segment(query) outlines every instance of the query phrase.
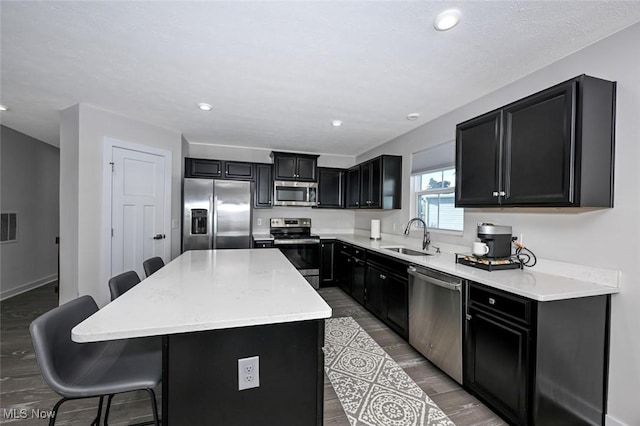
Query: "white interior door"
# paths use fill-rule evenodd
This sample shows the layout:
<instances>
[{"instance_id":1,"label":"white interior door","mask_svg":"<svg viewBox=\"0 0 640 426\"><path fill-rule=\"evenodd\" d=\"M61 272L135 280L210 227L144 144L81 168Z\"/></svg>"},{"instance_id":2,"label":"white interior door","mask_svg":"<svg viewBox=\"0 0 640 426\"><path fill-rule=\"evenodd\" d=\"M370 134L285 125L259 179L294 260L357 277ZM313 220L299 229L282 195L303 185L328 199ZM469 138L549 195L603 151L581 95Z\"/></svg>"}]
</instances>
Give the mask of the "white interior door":
<instances>
[{"instance_id":1,"label":"white interior door","mask_svg":"<svg viewBox=\"0 0 640 426\"><path fill-rule=\"evenodd\" d=\"M165 258L168 251L166 235L171 231L165 228L165 176L166 160L163 156L114 146L112 152L112 211L111 276L130 270L136 271L142 280L144 277L142 261L154 256L161 256L166 263L169 259Z\"/></svg>"}]
</instances>

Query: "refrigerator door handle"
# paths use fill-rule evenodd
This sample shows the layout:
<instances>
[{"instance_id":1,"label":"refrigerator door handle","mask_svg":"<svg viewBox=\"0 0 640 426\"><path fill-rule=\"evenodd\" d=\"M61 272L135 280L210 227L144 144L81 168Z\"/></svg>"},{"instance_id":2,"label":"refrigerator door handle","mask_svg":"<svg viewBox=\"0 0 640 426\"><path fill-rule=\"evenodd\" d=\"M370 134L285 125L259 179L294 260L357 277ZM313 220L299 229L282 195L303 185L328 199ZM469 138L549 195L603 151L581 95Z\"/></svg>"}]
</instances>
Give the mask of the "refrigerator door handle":
<instances>
[{"instance_id":1,"label":"refrigerator door handle","mask_svg":"<svg viewBox=\"0 0 640 426\"><path fill-rule=\"evenodd\" d=\"M216 245L217 227L218 223L217 206L217 196L211 195L209 198L211 215L210 216L211 223L210 226L211 231L210 240L210 248L215 250L217 243Z\"/></svg>"}]
</instances>

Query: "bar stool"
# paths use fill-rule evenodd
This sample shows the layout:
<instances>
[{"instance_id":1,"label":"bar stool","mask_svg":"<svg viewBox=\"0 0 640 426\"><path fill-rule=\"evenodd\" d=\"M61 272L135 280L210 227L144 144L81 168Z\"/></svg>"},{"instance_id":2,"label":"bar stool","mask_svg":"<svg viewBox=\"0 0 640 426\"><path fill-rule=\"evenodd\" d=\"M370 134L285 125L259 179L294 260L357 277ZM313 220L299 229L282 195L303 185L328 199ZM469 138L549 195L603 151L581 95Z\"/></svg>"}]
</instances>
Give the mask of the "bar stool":
<instances>
[{"instance_id":1,"label":"bar stool","mask_svg":"<svg viewBox=\"0 0 640 426\"><path fill-rule=\"evenodd\" d=\"M99 425L104 397L109 395L109 400L105 414L105 426L107 423L110 401L115 394L139 390L144 390L149 394L153 413L153 424L159 425L158 413L154 390L161 380L161 352L157 350L157 341L149 339L131 339L78 344L71 340L71 329L97 311L98 307L91 296L82 296L58 307L40 316L30 324L30 332L38 365L47 384L62 397L53 407L53 414L49 422L50 426L54 425L60 406L66 401L85 398L100 397L97 415L90 425Z\"/></svg>"},{"instance_id":2,"label":"bar stool","mask_svg":"<svg viewBox=\"0 0 640 426\"><path fill-rule=\"evenodd\" d=\"M153 257L148 259L143 262L143 266L145 273L146 277L148 277L154 273L158 270L165 266L165 265L161 257Z\"/></svg>"},{"instance_id":3,"label":"bar stool","mask_svg":"<svg viewBox=\"0 0 640 426\"><path fill-rule=\"evenodd\" d=\"M111 296L111 301L115 300L118 297L128 291L136 285L141 282L138 274L134 271L127 271L111 278L108 282L109 287Z\"/></svg>"}]
</instances>

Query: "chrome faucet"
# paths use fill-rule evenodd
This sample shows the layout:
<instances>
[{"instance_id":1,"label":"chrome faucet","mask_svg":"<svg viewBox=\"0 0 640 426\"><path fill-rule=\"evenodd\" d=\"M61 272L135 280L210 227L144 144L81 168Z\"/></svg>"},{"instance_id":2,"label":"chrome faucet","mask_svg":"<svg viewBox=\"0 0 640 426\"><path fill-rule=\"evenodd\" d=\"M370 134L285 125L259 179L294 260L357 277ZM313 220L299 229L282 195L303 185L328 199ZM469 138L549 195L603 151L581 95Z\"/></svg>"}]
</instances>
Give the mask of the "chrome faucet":
<instances>
[{"instance_id":1,"label":"chrome faucet","mask_svg":"<svg viewBox=\"0 0 640 426\"><path fill-rule=\"evenodd\" d=\"M412 223L415 221L422 223L424 231L422 245L422 249L425 250L429 250L430 238L427 226L425 222L420 218L412 218L408 223L404 231L404 235L409 235L410 228Z\"/></svg>"}]
</instances>

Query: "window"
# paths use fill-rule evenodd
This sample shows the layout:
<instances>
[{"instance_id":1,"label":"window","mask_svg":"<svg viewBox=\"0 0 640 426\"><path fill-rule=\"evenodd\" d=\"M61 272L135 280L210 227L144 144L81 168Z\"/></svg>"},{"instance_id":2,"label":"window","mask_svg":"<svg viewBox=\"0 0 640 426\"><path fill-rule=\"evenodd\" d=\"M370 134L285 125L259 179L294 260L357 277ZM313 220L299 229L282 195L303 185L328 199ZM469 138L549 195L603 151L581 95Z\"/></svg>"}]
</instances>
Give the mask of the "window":
<instances>
[{"instance_id":1,"label":"window","mask_svg":"<svg viewBox=\"0 0 640 426\"><path fill-rule=\"evenodd\" d=\"M17 240L17 213L0 213L0 242L8 242Z\"/></svg>"},{"instance_id":2,"label":"window","mask_svg":"<svg viewBox=\"0 0 640 426\"><path fill-rule=\"evenodd\" d=\"M455 167L450 167L445 169L433 171L427 171L412 175L414 192L413 195L416 208L416 217L422 218L430 229L437 229L455 231L463 231L464 208L455 208Z\"/></svg>"}]
</instances>

